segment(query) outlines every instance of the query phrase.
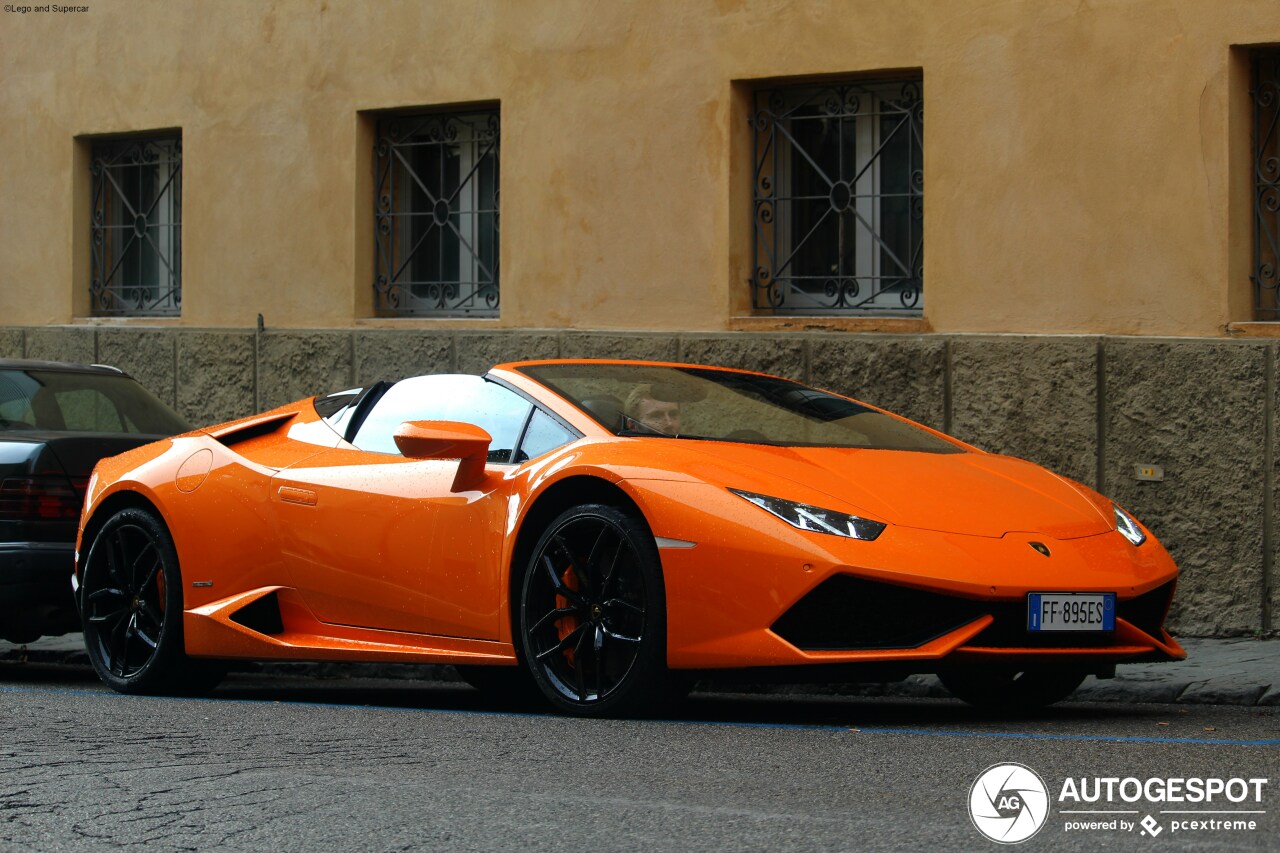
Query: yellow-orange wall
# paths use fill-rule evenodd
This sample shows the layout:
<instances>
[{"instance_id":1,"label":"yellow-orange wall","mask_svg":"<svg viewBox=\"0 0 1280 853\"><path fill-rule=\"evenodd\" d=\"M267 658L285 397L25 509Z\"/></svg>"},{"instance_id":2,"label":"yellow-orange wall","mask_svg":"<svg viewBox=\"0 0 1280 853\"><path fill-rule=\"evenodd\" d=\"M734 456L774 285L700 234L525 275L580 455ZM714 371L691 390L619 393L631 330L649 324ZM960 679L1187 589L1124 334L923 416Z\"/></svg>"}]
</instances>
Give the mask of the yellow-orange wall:
<instances>
[{"instance_id":1,"label":"yellow-orange wall","mask_svg":"<svg viewBox=\"0 0 1280 853\"><path fill-rule=\"evenodd\" d=\"M952 0L807 2L512 0L414 2L82 0L86 13L0 12L0 324L70 323L89 315L86 135L181 128L183 144L183 309L177 321L131 320L125 323L248 327L261 311L271 326L334 327L369 325L691 330L775 327L774 321L750 318L750 139L745 104L752 80L921 68L925 103L925 319L910 330L1215 336L1250 316L1250 119L1244 46L1280 43L1280 9L1273 0ZM498 320L372 320L371 110L494 101L502 111L502 307Z\"/></svg>"}]
</instances>

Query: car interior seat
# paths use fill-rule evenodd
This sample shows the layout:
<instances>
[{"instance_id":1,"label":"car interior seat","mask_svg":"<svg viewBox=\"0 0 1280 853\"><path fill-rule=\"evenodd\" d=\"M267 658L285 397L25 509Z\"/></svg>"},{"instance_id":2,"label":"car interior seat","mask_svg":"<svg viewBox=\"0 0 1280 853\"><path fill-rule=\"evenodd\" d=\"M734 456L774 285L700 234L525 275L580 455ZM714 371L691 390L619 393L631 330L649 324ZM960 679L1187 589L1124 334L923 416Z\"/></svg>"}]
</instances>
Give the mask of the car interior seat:
<instances>
[{"instance_id":1,"label":"car interior seat","mask_svg":"<svg viewBox=\"0 0 1280 853\"><path fill-rule=\"evenodd\" d=\"M623 415L623 405L621 400L611 395L603 395L583 399L580 406L613 433L621 430Z\"/></svg>"}]
</instances>

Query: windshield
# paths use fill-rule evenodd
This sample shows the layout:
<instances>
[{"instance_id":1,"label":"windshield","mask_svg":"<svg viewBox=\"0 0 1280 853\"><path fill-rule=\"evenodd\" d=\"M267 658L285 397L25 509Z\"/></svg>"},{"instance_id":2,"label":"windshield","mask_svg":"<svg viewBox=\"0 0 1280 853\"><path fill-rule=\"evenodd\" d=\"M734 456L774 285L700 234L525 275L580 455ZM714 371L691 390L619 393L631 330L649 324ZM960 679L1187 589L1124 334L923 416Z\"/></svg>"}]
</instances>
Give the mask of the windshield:
<instances>
[{"instance_id":1,"label":"windshield","mask_svg":"<svg viewBox=\"0 0 1280 853\"><path fill-rule=\"evenodd\" d=\"M887 449L941 453L962 452L961 448L920 428L850 400L785 379L733 371L691 367L671 367L637 364L581 364L530 365L519 369L572 402L618 436L652 436L786 446L812 446Z\"/></svg>"},{"instance_id":2,"label":"windshield","mask_svg":"<svg viewBox=\"0 0 1280 853\"><path fill-rule=\"evenodd\" d=\"M122 375L34 369L0 369L0 430L29 430L145 434L166 436L189 431L191 426L134 380Z\"/></svg>"}]
</instances>

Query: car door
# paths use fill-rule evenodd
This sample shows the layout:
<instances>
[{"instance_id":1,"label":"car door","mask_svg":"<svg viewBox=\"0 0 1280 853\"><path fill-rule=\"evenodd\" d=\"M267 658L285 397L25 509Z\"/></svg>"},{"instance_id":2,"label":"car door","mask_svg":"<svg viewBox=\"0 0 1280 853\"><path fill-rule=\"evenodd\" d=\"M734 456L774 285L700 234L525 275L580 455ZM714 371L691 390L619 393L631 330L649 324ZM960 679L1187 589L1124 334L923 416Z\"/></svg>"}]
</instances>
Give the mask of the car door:
<instances>
[{"instance_id":1,"label":"car door","mask_svg":"<svg viewBox=\"0 0 1280 853\"><path fill-rule=\"evenodd\" d=\"M515 447L533 409L529 401L504 386L473 376L432 376L402 380L385 392L358 426L350 443L321 453L279 473L272 482L272 498L293 583L319 620L329 623L454 637L498 639L502 574L500 562L512 481L509 477ZM461 421L482 426L492 437L485 479L454 492L458 460L408 459L400 454L393 440L394 429L409 420Z\"/></svg>"}]
</instances>

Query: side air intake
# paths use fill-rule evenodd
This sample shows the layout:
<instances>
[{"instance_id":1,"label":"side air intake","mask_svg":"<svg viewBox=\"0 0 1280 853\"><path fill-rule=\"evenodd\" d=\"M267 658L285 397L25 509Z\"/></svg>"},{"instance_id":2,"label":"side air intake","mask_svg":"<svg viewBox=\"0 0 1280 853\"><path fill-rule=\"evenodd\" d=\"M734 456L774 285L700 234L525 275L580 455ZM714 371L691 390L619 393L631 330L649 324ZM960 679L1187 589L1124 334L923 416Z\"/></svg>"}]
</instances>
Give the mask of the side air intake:
<instances>
[{"instance_id":1,"label":"side air intake","mask_svg":"<svg viewBox=\"0 0 1280 853\"><path fill-rule=\"evenodd\" d=\"M272 592L255 600L251 603L233 613L230 617L231 621L264 635L274 635L284 633L284 628L276 592Z\"/></svg>"}]
</instances>

